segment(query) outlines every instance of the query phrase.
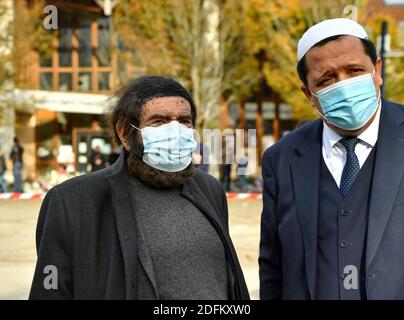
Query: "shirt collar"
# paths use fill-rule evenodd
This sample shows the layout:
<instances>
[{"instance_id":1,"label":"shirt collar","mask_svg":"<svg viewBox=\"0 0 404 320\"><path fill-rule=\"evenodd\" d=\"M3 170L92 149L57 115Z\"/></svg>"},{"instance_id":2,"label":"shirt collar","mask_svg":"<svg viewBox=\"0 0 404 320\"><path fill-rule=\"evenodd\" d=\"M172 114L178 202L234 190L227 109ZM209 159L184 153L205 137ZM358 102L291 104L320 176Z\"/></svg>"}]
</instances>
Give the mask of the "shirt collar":
<instances>
[{"instance_id":1,"label":"shirt collar","mask_svg":"<svg viewBox=\"0 0 404 320\"><path fill-rule=\"evenodd\" d=\"M374 119L368 128L362 133L358 137L361 141L365 143L371 147L374 147L377 141L379 128L381 107L381 101L379 101L379 105ZM336 143L340 141L343 137L338 134L333 130L324 122L323 135L323 146L328 157L331 153L332 149Z\"/></svg>"}]
</instances>

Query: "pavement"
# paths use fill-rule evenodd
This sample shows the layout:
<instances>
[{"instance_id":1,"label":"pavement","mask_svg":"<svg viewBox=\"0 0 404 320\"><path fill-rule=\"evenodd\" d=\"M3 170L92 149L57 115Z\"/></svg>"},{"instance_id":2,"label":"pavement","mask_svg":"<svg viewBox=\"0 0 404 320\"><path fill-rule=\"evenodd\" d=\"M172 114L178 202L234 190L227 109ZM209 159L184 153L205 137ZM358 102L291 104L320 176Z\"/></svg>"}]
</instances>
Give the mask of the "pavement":
<instances>
[{"instance_id":1,"label":"pavement","mask_svg":"<svg viewBox=\"0 0 404 320\"><path fill-rule=\"evenodd\" d=\"M0 299L27 299L33 275L36 260L35 239L35 229L41 200L0 200Z\"/></svg>"},{"instance_id":2,"label":"pavement","mask_svg":"<svg viewBox=\"0 0 404 320\"><path fill-rule=\"evenodd\" d=\"M8 299L27 299L34 271L36 259L35 238L35 231L38 213L42 200L38 199L30 200L0 200L0 300ZM229 199L229 218L230 234L237 252L250 293L252 299L259 299L258 259L259 235L259 225L262 206L262 201L254 199Z\"/></svg>"}]
</instances>

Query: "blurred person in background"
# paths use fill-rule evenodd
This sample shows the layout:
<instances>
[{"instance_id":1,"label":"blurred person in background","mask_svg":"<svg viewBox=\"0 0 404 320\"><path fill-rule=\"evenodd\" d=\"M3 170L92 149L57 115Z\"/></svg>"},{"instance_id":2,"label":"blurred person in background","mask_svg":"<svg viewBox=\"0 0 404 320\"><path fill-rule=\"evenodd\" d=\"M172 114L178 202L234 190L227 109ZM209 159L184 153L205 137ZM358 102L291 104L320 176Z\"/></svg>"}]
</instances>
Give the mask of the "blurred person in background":
<instances>
[{"instance_id":1,"label":"blurred person in background","mask_svg":"<svg viewBox=\"0 0 404 320\"><path fill-rule=\"evenodd\" d=\"M23 192L22 182L23 160L23 156L24 148L21 146L17 137L14 138L14 143L11 150L10 157L11 160L13 165L14 185L14 192Z\"/></svg>"},{"instance_id":2,"label":"blurred person in background","mask_svg":"<svg viewBox=\"0 0 404 320\"><path fill-rule=\"evenodd\" d=\"M249 135L245 134L243 135L244 139L242 149L237 152L238 157L237 162L237 170L238 182L239 188L241 192L246 192L250 191L251 187L248 180L248 174L247 176L248 170L248 136Z\"/></svg>"},{"instance_id":3,"label":"blurred person in background","mask_svg":"<svg viewBox=\"0 0 404 320\"><path fill-rule=\"evenodd\" d=\"M226 192L231 191L231 177L232 163L234 163L235 150L234 133L225 132L222 138L222 162L220 165L220 180L223 187Z\"/></svg>"},{"instance_id":4,"label":"blurred person in background","mask_svg":"<svg viewBox=\"0 0 404 320\"><path fill-rule=\"evenodd\" d=\"M92 151L90 156L90 160L91 172L97 171L105 168L106 166L106 162L104 157L102 153L101 152L100 146L97 145Z\"/></svg>"},{"instance_id":5,"label":"blurred person in background","mask_svg":"<svg viewBox=\"0 0 404 320\"><path fill-rule=\"evenodd\" d=\"M122 147L118 146L115 146L110 154L108 158L108 165L111 165L117 161L122 151Z\"/></svg>"},{"instance_id":6,"label":"blurred person in background","mask_svg":"<svg viewBox=\"0 0 404 320\"><path fill-rule=\"evenodd\" d=\"M231 181L231 164L221 164L220 167L220 180L223 187L226 192L228 192L230 191Z\"/></svg>"},{"instance_id":7,"label":"blurred person in background","mask_svg":"<svg viewBox=\"0 0 404 320\"><path fill-rule=\"evenodd\" d=\"M241 192L246 192L250 189L249 187L249 183L247 174L248 162L248 157L244 155L242 155L239 160L237 164L237 172L239 188Z\"/></svg>"}]
</instances>

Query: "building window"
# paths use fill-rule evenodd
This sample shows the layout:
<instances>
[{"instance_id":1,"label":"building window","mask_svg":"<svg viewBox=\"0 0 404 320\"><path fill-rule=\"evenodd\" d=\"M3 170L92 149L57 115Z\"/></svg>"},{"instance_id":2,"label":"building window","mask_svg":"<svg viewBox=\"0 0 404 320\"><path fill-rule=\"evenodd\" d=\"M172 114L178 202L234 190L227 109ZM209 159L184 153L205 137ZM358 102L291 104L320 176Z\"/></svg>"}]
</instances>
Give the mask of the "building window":
<instances>
[{"instance_id":1,"label":"building window","mask_svg":"<svg viewBox=\"0 0 404 320\"><path fill-rule=\"evenodd\" d=\"M44 72L42 73L40 73L40 90L51 90L52 88L52 73Z\"/></svg>"},{"instance_id":2,"label":"building window","mask_svg":"<svg viewBox=\"0 0 404 320\"><path fill-rule=\"evenodd\" d=\"M111 63L112 57L110 41L110 29L109 18L94 14L81 14L64 11L62 7L59 14L59 27L57 41L57 45L54 52L50 57L39 56L39 88L42 90L53 90L70 92L107 93L112 89L111 84L112 70Z\"/></svg>"},{"instance_id":3,"label":"building window","mask_svg":"<svg viewBox=\"0 0 404 320\"><path fill-rule=\"evenodd\" d=\"M111 45L110 40L109 23L109 19L106 17L102 17L98 19L98 47L96 51L99 66L105 67L104 66L109 66L111 59L111 51L110 49Z\"/></svg>"},{"instance_id":4,"label":"building window","mask_svg":"<svg viewBox=\"0 0 404 320\"><path fill-rule=\"evenodd\" d=\"M79 55L79 67L91 67L92 63L92 45L91 28L92 20L85 18L81 18L78 22L77 35L78 39Z\"/></svg>"},{"instance_id":5,"label":"building window","mask_svg":"<svg viewBox=\"0 0 404 320\"><path fill-rule=\"evenodd\" d=\"M111 74L109 73L99 73L98 77L99 81L99 90L104 90L106 91L111 90L110 79Z\"/></svg>"},{"instance_id":6,"label":"building window","mask_svg":"<svg viewBox=\"0 0 404 320\"><path fill-rule=\"evenodd\" d=\"M59 91L71 91L72 89L72 74L70 73L60 73L59 84Z\"/></svg>"},{"instance_id":7,"label":"building window","mask_svg":"<svg viewBox=\"0 0 404 320\"><path fill-rule=\"evenodd\" d=\"M92 85L91 87L92 83L91 73L80 73L79 76L79 84L78 82L79 87L79 91L86 92L91 91Z\"/></svg>"},{"instance_id":8,"label":"building window","mask_svg":"<svg viewBox=\"0 0 404 320\"><path fill-rule=\"evenodd\" d=\"M58 52L59 56L59 66L64 67L68 67L72 66L72 23L70 19L62 21L62 22L60 26L59 33L58 42L59 40L59 48Z\"/></svg>"}]
</instances>

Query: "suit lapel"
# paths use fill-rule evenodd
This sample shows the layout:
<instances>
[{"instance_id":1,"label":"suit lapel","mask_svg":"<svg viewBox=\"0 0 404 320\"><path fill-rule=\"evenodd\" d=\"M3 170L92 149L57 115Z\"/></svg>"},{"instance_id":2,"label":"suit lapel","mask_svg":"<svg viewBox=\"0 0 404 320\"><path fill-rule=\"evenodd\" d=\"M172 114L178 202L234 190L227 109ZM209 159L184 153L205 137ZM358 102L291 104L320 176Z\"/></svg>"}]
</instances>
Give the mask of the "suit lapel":
<instances>
[{"instance_id":1,"label":"suit lapel","mask_svg":"<svg viewBox=\"0 0 404 320\"><path fill-rule=\"evenodd\" d=\"M369 211L368 232L366 262L366 268L369 267L377 251L384 231L392 211L393 206L404 170L404 129L403 125L404 118L402 110L399 110L399 107L384 101L383 100L379 129L376 154Z\"/></svg>"},{"instance_id":2,"label":"suit lapel","mask_svg":"<svg viewBox=\"0 0 404 320\"><path fill-rule=\"evenodd\" d=\"M136 265L137 257L136 234L134 216L134 212L130 195L130 188L128 178L125 167L125 152L122 153L116 162L111 168L111 172L105 176L111 188L114 211L118 234L124 263L125 281L125 289L126 299L132 300L136 298L136 291L133 285L136 280Z\"/></svg>"},{"instance_id":3,"label":"suit lapel","mask_svg":"<svg viewBox=\"0 0 404 320\"><path fill-rule=\"evenodd\" d=\"M322 140L322 120L315 121L314 126L303 140L302 144L295 150L297 157L291 164L292 180L297 212L302 232L305 251L305 262L308 284L311 298L314 299L316 294L317 262L317 247L318 219L319 187L321 150Z\"/></svg>"}]
</instances>

